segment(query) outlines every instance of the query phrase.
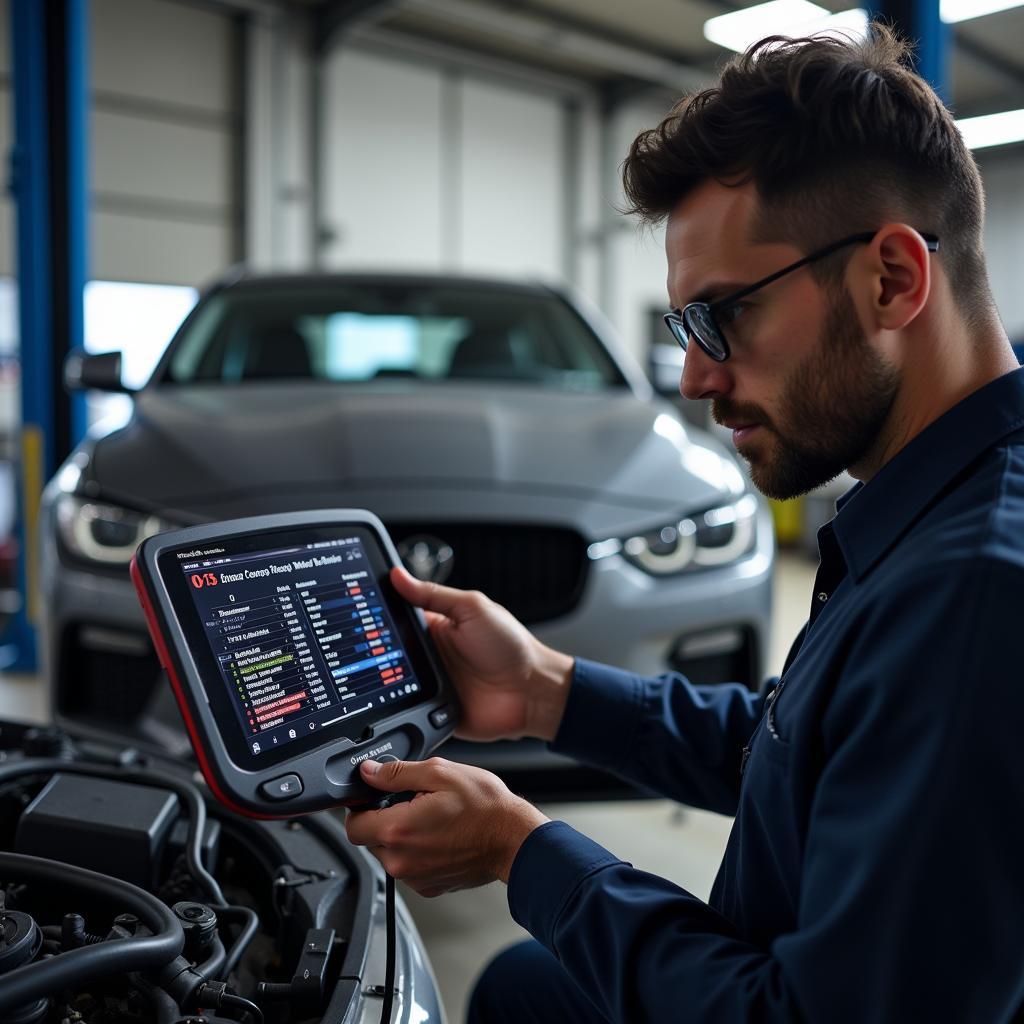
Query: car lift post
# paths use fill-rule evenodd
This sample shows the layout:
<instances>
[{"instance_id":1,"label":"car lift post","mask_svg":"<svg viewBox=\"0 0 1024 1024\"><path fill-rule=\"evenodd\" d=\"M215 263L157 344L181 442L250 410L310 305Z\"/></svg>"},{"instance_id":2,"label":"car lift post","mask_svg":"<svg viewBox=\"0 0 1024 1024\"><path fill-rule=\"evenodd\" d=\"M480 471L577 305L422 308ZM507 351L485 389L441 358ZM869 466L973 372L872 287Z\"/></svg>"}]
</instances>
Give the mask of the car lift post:
<instances>
[{"instance_id":1,"label":"car lift post","mask_svg":"<svg viewBox=\"0 0 1024 1024\"><path fill-rule=\"evenodd\" d=\"M869 20L880 20L893 25L906 37L915 43L915 57L916 69L921 76L930 83L942 100L949 105L950 28L940 18L940 0L877 0L867 5Z\"/></svg>"},{"instance_id":2,"label":"car lift post","mask_svg":"<svg viewBox=\"0 0 1024 1024\"><path fill-rule=\"evenodd\" d=\"M43 487L85 429L85 400L71 401L62 386L63 359L67 352L84 344L84 292L87 270L88 192L88 0L11 0L11 18L15 130L9 184L17 209L17 261L20 351L21 417L18 532L21 608L10 618L1 641L0 666L19 671L34 671L38 665L35 632L39 599L38 542L40 499Z\"/></svg>"}]
</instances>

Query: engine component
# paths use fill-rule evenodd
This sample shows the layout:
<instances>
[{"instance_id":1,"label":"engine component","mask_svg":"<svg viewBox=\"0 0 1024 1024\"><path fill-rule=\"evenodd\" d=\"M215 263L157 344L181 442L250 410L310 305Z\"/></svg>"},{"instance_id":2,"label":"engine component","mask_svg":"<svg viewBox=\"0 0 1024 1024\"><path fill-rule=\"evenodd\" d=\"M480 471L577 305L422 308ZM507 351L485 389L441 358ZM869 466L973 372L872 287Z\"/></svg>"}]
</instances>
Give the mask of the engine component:
<instances>
[{"instance_id":1,"label":"engine component","mask_svg":"<svg viewBox=\"0 0 1024 1024\"><path fill-rule=\"evenodd\" d=\"M61 945L64 950L76 949L86 945L94 944L103 940L102 936L92 935L87 932L84 918L76 913L69 913L64 915L60 927Z\"/></svg>"},{"instance_id":2,"label":"engine component","mask_svg":"<svg viewBox=\"0 0 1024 1024\"><path fill-rule=\"evenodd\" d=\"M184 956L194 962L202 962L208 955L212 944L217 935L217 917L213 910L201 903L186 901L175 903L172 909L182 925L185 935Z\"/></svg>"},{"instance_id":3,"label":"engine component","mask_svg":"<svg viewBox=\"0 0 1024 1024\"><path fill-rule=\"evenodd\" d=\"M64 861L92 870L113 874L141 888L150 889L155 884L167 836L179 813L179 802L175 793L106 779L88 779L79 775L60 772L54 775L21 817L16 835L15 850L20 853Z\"/></svg>"},{"instance_id":4,"label":"engine component","mask_svg":"<svg viewBox=\"0 0 1024 1024\"><path fill-rule=\"evenodd\" d=\"M128 942L102 942L65 952L48 960L24 963L7 971L0 989L0 1018L6 1022L10 1014L45 995L78 985L98 975L158 968L175 959L183 948L184 938L179 921L166 906L141 889L110 877L69 864L16 854L0 853L0 873L5 877L38 885L89 893L114 905L127 907L144 923L151 934L137 935Z\"/></svg>"},{"instance_id":5,"label":"engine component","mask_svg":"<svg viewBox=\"0 0 1024 1024\"><path fill-rule=\"evenodd\" d=\"M18 757L25 732L0 721L0 818L0 880L7 885L6 906L36 921L41 940L31 960L0 974L0 1023L8 1024L128 1024L181 1024L189 1018L211 1024L263 1024L260 1008L252 1002L260 982L288 982L286 1000L269 1007L272 1022L364 1019L372 996L363 983L368 947L384 940L377 923L382 910L377 876L366 858L352 854L338 816L316 815L297 820L249 821L231 816L207 817L207 796L186 765L141 763L94 748L76 754L74 760ZM67 864L74 844L65 841L58 862L2 852L14 844L20 819L56 774L83 783L77 818L92 817L92 781L121 783L128 789L151 789L160 800L173 793L180 813L166 834L152 895L110 877ZM14 964L20 944L9 923L0 930L0 951ZM428 977L424 982L431 1023L444 1019ZM185 950L185 931L195 922L196 937ZM205 928L213 926L213 939L204 947Z\"/></svg>"},{"instance_id":6,"label":"engine component","mask_svg":"<svg viewBox=\"0 0 1024 1024\"><path fill-rule=\"evenodd\" d=\"M335 938L335 929L308 929L300 958L291 982L286 984L260 983L257 989L259 996L270 1001L287 1001L306 1010L315 1010L321 1006L325 997L325 979L328 965Z\"/></svg>"},{"instance_id":7,"label":"engine component","mask_svg":"<svg viewBox=\"0 0 1024 1024\"><path fill-rule=\"evenodd\" d=\"M23 739L23 749L26 755L32 757L49 757L67 759L71 759L75 751L74 742L69 735L62 730L51 727L35 727L27 730Z\"/></svg>"},{"instance_id":8,"label":"engine component","mask_svg":"<svg viewBox=\"0 0 1024 1024\"><path fill-rule=\"evenodd\" d=\"M212 871L216 870L221 830L220 824L217 820L207 818L200 841L200 860L207 870ZM185 854L189 838L189 821L182 817L173 826L168 836L165 855L165 872L170 873L177 858Z\"/></svg>"},{"instance_id":9,"label":"engine component","mask_svg":"<svg viewBox=\"0 0 1024 1024\"><path fill-rule=\"evenodd\" d=\"M42 944L43 936L36 921L28 914L6 909L6 891L0 888L0 975L32 962L38 954ZM11 1010L4 1019L6 1024L32 1024L43 1019L49 1007L49 999L42 998Z\"/></svg>"}]
</instances>

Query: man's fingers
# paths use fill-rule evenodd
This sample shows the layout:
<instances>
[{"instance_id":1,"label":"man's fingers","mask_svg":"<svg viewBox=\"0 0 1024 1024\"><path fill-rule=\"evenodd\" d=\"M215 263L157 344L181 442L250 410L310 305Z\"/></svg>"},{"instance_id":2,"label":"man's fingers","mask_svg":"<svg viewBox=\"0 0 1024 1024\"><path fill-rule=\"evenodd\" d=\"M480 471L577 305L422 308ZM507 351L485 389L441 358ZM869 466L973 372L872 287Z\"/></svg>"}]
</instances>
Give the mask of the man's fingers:
<instances>
[{"instance_id":1,"label":"man's fingers","mask_svg":"<svg viewBox=\"0 0 1024 1024\"><path fill-rule=\"evenodd\" d=\"M427 611L439 613L450 618L455 618L460 606L463 606L468 596L467 592L455 588L445 587L435 583L417 580L402 567L393 567L390 574L391 581L400 595L413 604Z\"/></svg>"}]
</instances>

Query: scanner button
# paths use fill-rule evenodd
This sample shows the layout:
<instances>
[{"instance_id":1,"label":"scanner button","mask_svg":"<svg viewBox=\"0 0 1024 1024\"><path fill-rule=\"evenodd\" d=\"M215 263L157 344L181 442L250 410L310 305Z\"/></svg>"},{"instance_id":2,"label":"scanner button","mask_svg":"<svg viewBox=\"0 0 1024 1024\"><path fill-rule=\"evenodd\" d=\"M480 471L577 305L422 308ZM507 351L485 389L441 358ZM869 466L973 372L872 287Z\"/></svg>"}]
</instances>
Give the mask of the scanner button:
<instances>
[{"instance_id":1,"label":"scanner button","mask_svg":"<svg viewBox=\"0 0 1024 1024\"><path fill-rule=\"evenodd\" d=\"M296 774L288 774L262 784L260 788L261 792L266 798L277 801L288 800L302 793L303 785L300 777Z\"/></svg>"},{"instance_id":2,"label":"scanner button","mask_svg":"<svg viewBox=\"0 0 1024 1024\"><path fill-rule=\"evenodd\" d=\"M371 741L328 758L324 767L326 778L332 785L347 786L353 783L362 785L360 774L360 763L370 759L380 762L407 759L412 750L412 743L408 734L401 730L396 730L377 737Z\"/></svg>"},{"instance_id":3,"label":"scanner button","mask_svg":"<svg viewBox=\"0 0 1024 1024\"><path fill-rule=\"evenodd\" d=\"M443 729L448 725L451 719L451 708L447 705L431 712L429 716L429 720L434 727L438 729Z\"/></svg>"}]
</instances>

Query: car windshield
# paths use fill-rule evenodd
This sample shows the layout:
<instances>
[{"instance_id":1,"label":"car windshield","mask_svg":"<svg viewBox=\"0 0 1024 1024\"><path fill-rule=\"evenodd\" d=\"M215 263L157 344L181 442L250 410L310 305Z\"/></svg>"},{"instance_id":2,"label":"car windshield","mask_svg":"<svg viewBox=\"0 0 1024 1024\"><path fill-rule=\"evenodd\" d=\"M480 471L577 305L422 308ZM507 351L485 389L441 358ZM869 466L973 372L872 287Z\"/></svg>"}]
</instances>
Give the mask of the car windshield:
<instances>
[{"instance_id":1,"label":"car windshield","mask_svg":"<svg viewBox=\"0 0 1024 1024\"><path fill-rule=\"evenodd\" d=\"M406 378L414 381L489 380L586 391L625 385L624 377L597 337L570 306L553 294L487 286L354 281L337 284L245 286L219 292L201 305L180 333L154 379L156 383L184 384L203 383L236 384L303 379L354 383Z\"/></svg>"}]
</instances>

